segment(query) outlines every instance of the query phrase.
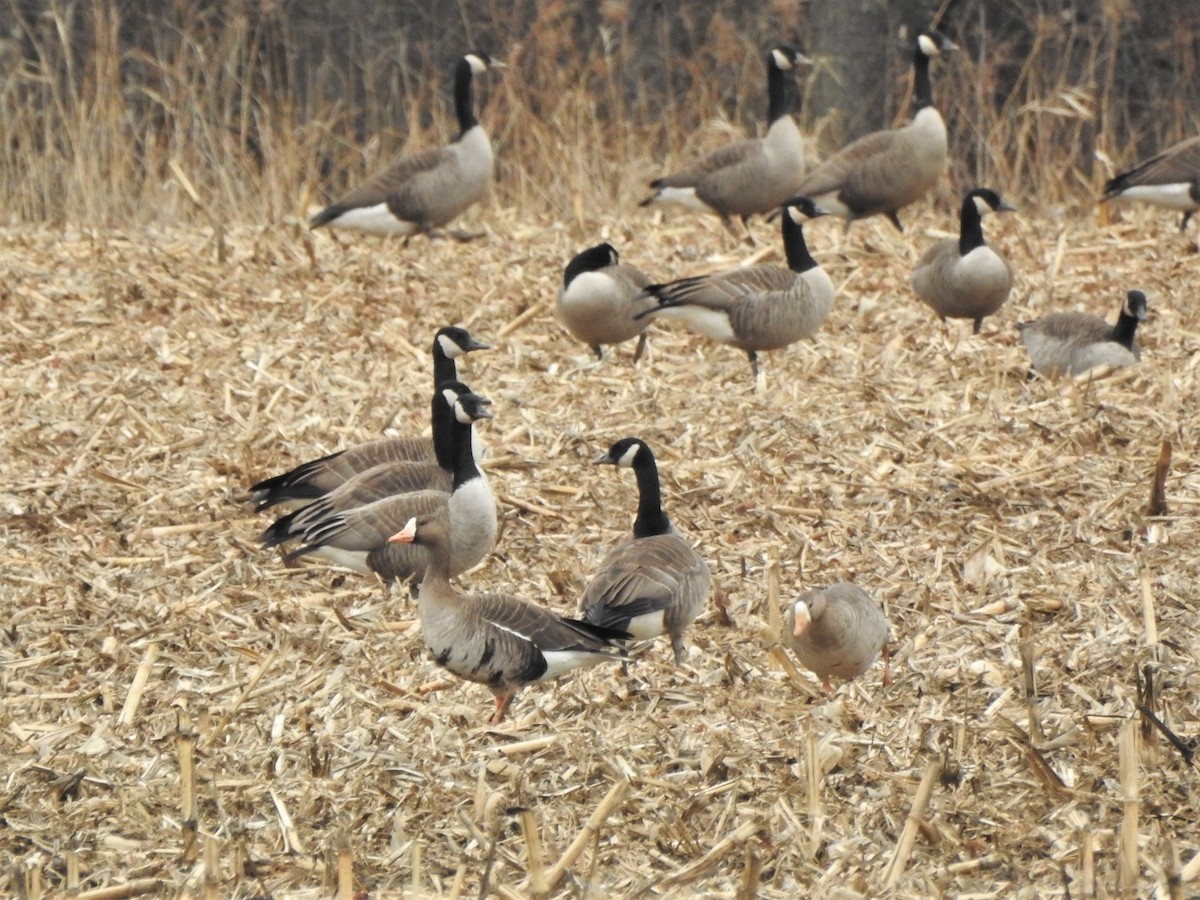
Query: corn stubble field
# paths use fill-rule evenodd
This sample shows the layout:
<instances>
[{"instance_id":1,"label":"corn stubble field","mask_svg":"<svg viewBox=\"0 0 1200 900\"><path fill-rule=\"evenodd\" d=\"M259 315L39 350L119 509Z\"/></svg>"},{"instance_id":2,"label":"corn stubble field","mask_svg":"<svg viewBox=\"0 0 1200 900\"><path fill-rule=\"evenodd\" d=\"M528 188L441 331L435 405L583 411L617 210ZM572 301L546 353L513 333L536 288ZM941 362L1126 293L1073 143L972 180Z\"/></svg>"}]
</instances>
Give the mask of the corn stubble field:
<instances>
[{"instance_id":1,"label":"corn stubble field","mask_svg":"<svg viewBox=\"0 0 1200 900\"><path fill-rule=\"evenodd\" d=\"M1110 227L1019 214L989 221L1020 275L1013 300L974 338L967 322L941 326L908 292L905 277L921 248L952 219L947 208L914 210L907 237L871 221L845 237L832 219L809 224L810 243L841 289L832 318L816 339L765 357L765 390L755 391L744 356L659 325L639 366L627 345L598 365L554 323L551 307L563 259L600 233L657 278L728 264L744 257L714 221L626 216L585 236L491 203L467 218L491 232L476 244L313 237L296 224L233 231L222 263L206 230L4 232L3 507L3 845L10 894L81 887L83 896L320 896L354 886L374 896L483 896L613 896L875 896L1042 896L1167 895L1169 876L1196 876L1195 769L1137 713L1139 671L1153 683L1139 699L1187 741L1200 711L1196 650L1199 347L1195 254L1162 215L1137 210ZM444 675L425 654L408 595L316 563L289 567L255 545L265 519L240 501L255 478L367 437L427 428L428 343L436 326L458 321L495 347L460 364L461 377L495 401L487 469L503 504L499 549L463 586L506 589L570 613L592 568L629 526L636 501L632 477L587 463L619 436L643 435L659 453L669 512L710 561L718 596L693 629L688 667L677 671L661 641L628 667L600 667L521 693L507 722L487 727L488 692ZM807 586L852 578L883 602L893 626L896 684L881 689L878 669L827 697L813 678L787 673L769 647L774 574L782 599ZM1132 285L1152 298L1141 367L1066 382L1029 381L1014 322L1065 306L1111 316ZM1146 518L1152 472L1164 440L1173 444L1165 517ZM778 259L776 228L759 223L755 233Z\"/></svg>"},{"instance_id":2,"label":"corn stubble field","mask_svg":"<svg viewBox=\"0 0 1200 900\"><path fill-rule=\"evenodd\" d=\"M1022 163L990 182L1024 210L985 223L1018 272L1013 298L975 337L965 321L942 326L907 288L912 265L931 240L956 232L961 169L905 216L904 236L884 222L813 221L805 232L840 291L832 316L815 339L763 357L764 387L756 391L744 355L659 323L638 366L629 343L598 364L555 323L552 304L566 259L603 238L657 281L781 255L777 226L754 223L760 250L734 244L715 219L635 209L646 180L670 166L635 127L609 141L574 88L545 123L532 116L513 72L497 87L499 180L493 197L456 223L488 234L472 244L312 234L285 210L338 191L300 178L313 147L270 145L260 182L185 141L139 185L119 149L4 171L34 185L12 201L26 218L68 196L68 225L0 229L0 563L0 888L17 897L513 897L1018 897L1195 896L1200 877L1194 749L1200 715L1198 664L1200 313L1195 228L1181 238L1174 214L1132 208L1101 226L1088 202L1098 177L1047 162L1055 148L1076 148L1082 120L1054 111L987 126L990 166ZM588 464L621 436L643 436L659 456L668 513L711 563L716 597L690 632L688 667L678 670L661 639L623 670L606 665L521 692L504 724L489 727L490 694L445 674L426 655L408 594L314 562L289 566L256 544L269 520L244 503L250 482L365 438L428 430L431 335L455 322L495 348L460 361L462 379L495 402L483 435L504 521L496 552L459 586L509 591L569 614L606 549L629 530L637 500L632 474ZM894 685L880 687L880 668L828 695L774 646L779 607L803 588L846 579L871 591L892 621ZM1131 287L1150 296L1141 366L1072 380L1030 379L1015 322L1074 308L1110 319ZM98 146L122 110L98 117L65 111L74 147ZM1167 515L1148 516L1152 476L1168 441ZM707 150L730 139L728 123L709 120L693 134ZM196 213L180 186L191 177L208 216ZM935 77L935 91L957 104L970 95ZM414 138L415 147L439 143L450 128ZM951 133L979 120L952 110ZM745 75L761 103L758 60ZM211 110L200 98L173 111Z\"/></svg>"}]
</instances>

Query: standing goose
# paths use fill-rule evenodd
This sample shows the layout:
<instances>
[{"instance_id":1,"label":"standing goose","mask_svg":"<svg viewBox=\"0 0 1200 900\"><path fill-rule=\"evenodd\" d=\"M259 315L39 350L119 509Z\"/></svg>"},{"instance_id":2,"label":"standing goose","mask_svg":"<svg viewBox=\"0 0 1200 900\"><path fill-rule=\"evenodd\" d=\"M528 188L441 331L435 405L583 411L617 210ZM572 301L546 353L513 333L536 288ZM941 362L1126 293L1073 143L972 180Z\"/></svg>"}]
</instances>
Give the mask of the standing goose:
<instances>
[{"instance_id":1,"label":"standing goose","mask_svg":"<svg viewBox=\"0 0 1200 900\"><path fill-rule=\"evenodd\" d=\"M988 211L1014 211L1013 207L1004 202L996 191L977 187L965 195L961 205L959 239L943 239L927 249L918 262L910 281L919 298L943 318L971 319L974 323L973 332L979 334L984 317L995 313L1010 295L1013 281L1012 270L1005 258L984 240L981 217Z\"/></svg>"},{"instance_id":2,"label":"standing goose","mask_svg":"<svg viewBox=\"0 0 1200 900\"><path fill-rule=\"evenodd\" d=\"M452 143L401 157L388 167L312 217L310 227L315 229L324 225L349 228L373 233L409 236L419 233L429 234L454 218L485 195L493 177L493 150L488 136L476 118L472 106L472 76L504 66L484 51L476 50L465 55L457 64L454 84L455 104L459 133Z\"/></svg>"},{"instance_id":3,"label":"standing goose","mask_svg":"<svg viewBox=\"0 0 1200 900\"><path fill-rule=\"evenodd\" d=\"M662 202L671 202L719 215L726 228L736 237L730 218L736 214L745 223L751 215L774 211L795 193L804 173L803 145L800 133L791 113L795 105L796 87L792 71L796 66L811 62L790 44L779 44L766 57L768 92L768 129L766 137L739 141L719 149L674 174L649 182L655 193L641 202L641 206Z\"/></svg>"},{"instance_id":4,"label":"standing goose","mask_svg":"<svg viewBox=\"0 0 1200 900\"><path fill-rule=\"evenodd\" d=\"M818 676L827 690L831 690L830 676L851 679L865 672L883 652L884 662L883 685L891 684L888 624L881 610L865 591L850 583L842 582L824 588L805 592L786 610L784 640L802 664Z\"/></svg>"},{"instance_id":5,"label":"standing goose","mask_svg":"<svg viewBox=\"0 0 1200 900\"><path fill-rule=\"evenodd\" d=\"M288 472L259 481L250 487L252 501L258 511L283 503L307 503L327 493L358 474L383 463L407 461L433 463L446 460L446 456L439 456L432 440L423 437L377 439L304 463ZM463 328L450 326L439 329L432 344L434 388L443 383L457 380L456 359L469 352L489 349L489 345L477 341ZM450 434L449 422L452 417L449 407L444 407L441 413L447 424L446 433ZM481 449L475 443L474 448L476 459L480 458Z\"/></svg>"},{"instance_id":6,"label":"standing goose","mask_svg":"<svg viewBox=\"0 0 1200 900\"><path fill-rule=\"evenodd\" d=\"M1135 337L1138 324L1148 317L1147 299L1143 291L1133 290L1128 293L1115 325L1110 325L1099 317L1074 311L1055 313L1038 320L1018 325L1021 340L1029 352L1033 368L1040 373L1050 376L1065 373L1073 377L1100 365L1117 366L1131 365L1141 360L1141 353Z\"/></svg>"},{"instance_id":7,"label":"standing goose","mask_svg":"<svg viewBox=\"0 0 1200 900\"><path fill-rule=\"evenodd\" d=\"M1113 178L1106 184L1103 199L1138 200L1162 207L1183 211L1180 230L1184 230L1192 215L1200 209L1200 135L1173 145L1158 155Z\"/></svg>"},{"instance_id":8,"label":"standing goose","mask_svg":"<svg viewBox=\"0 0 1200 900\"><path fill-rule=\"evenodd\" d=\"M797 197L786 202L781 219L787 268L765 263L646 287L646 291L658 304L637 315L637 319L653 315L682 321L686 327L710 339L746 351L755 379L758 374L757 353L781 348L816 333L832 309L835 294L831 279L812 257L805 242L801 224L802 216L817 217L826 213L807 198Z\"/></svg>"},{"instance_id":9,"label":"standing goose","mask_svg":"<svg viewBox=\"0 0 1200 900\"><path fill-rule=\"evenodd\" d=\"M301 536L330 518L389 497L421 491L432 491L449 495L453 490L456 461L456 416L465 416L471 423L490 417L490 401L475 394L460 393L452 407L439 391L434 393L432 403L433 439L437 454L436 462L395 461L382 463L360 472L309 504L282 516L265 533L264 538L273 546ZM454 389L456 382L445 382L443 388Z\"/></svg>"},{"instance_id":10,"label":"standing goose","mask_svg":"<svg viewBox=\"0 0 1200 900\"><path fill-rule=\"evenodd\" d=\"M463 679L486 685L495 697L496 708L490 722L501 722L515 694L523 685L556 678L576 668L625 658L613 640L628 638L627 634L563 617L512 595L500 593L460 594L449 584L453 569L452 540L441 517L424 515L410 519L402 529L388 539L393 544L421 546L429 558L417 593L422 636L436 663Z\"/></svg>"},{"instance_id":11,"label":"standing goose","mask_svg":"<svg viewBox=\"0 0 1200 900\"><path fill-rule=\"evenodd\" d=\"M635 336L639 338L634 357L637 363L645 348L647 321L635 319L635 315L654 304L642 292L650 281L639 269L619 262L618 252L609 243L603 243L578 253L565 268L563 286L558 295L556 310L560 320L572 336L588 345L599 359L603 358L602 345L621 343Z\"/></svg>"},{"instance_id":12,"label":"standing goose","mask_svg":"<svg viewBox=\"0 0 1200 900\"><path fill-rule=\"evenodd\" d=\"M609 464L635 470L639 493L639 505L632 536L620 542L607 554L586 589L579 606L587 622L627 632L636 639L649 639L664 633L669 634L677 666L684 663L683 631L701 612L711 591L711 578L705 561L678 533L662 508L659 477L653 453L643 440L627 437L612 445L608 452L594 460L594 464Z\"/></svg>"},{"instance_id":13,"label":"standing goose","mask_svg":"<svg viewBox=\"0 0 1200 900\"><path fill-rule=\"evenodd\" d=\"M486 410L469 406L485 407L487 400L473 394L460 382L448 382L435 391L433 405L443 403L453 408L455 461L452 492L425 490L383 498L365 505L342 510L328 508L325 515L306 517L302 528L289 529L286 516L266 530L260 539L267 548L295 538L303 543L284 557L289 561L305 555L313 555L365 574L376 573L385 583L419 578L425 567L425 554L410 548L387 541L412 515L436 514L447 518L453 543L449 562L451 575L457 575L481 561L494 546L497 529L496 502L487 481L478 468L472 452L469 432L474 418L490 418Z\"/></svg>"},{"instance_id":14,"label":"standing goose","mask_svg":"<svg viewBox=\"0 0 1200 900\"><path fill-rule=\"evenodd\" d=\"M927 30L917 36L914 47L913 66L914 74L913 119L901 128L870 133L849 144L806 175L795 193L807 196L849 222L878 214L885 214L898 230L903 231L898 214L900 209L919 200L936 185L946 167L948 150L946 125L933 103L929 69L930 59L944 52L956 50L957 46L937 31Z\"/></svg>"}]
</instances>

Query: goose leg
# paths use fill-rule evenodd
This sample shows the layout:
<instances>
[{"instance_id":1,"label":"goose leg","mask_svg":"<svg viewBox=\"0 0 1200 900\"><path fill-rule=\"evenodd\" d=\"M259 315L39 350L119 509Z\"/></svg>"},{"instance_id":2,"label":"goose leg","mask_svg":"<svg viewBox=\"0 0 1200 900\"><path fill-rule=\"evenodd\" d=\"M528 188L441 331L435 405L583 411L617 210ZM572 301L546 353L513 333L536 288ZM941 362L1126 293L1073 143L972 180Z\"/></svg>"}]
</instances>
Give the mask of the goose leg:
<instances>
[{"instance_id":1,"label":"goose leg","mask_svg":"<svg viewBox=\"0 0 1200 900\"><path fill-rule=\"evenodd\" d=\"M885 214L899 232L903 233L904 229L899 219L897 211L891 211Z\"/></svg>"},{"instance_id":2,"label":"goose leg","mask_svg":"<svg viewBox=\"0 0 1200 900\"><path fill-rule=\"evenodd\" d=\"M747 353L751 368L754 380L757 382L759 373L756 350L748 350Z\"/></svg>"},{"instance_id":3,"label":"goose leg","mask_svg":"<svg viewBox=\"0 0 1200 900\"><path fill-rule=\"evenodd\" d=\"M647 334L644 332L639 336L633 359L635 364L639 361L645 349L647 341Z\"/></svg>"},{"instance_id":4,"label":"goose leg","mask_svg":"<svg viewBox=\"0 0 1200 900\"><path fill-rule=\"evenodd\" d=\"M973 334L977 335L980 333L983 321L983 317L979 317L974 319Z\"/></svg>"},{"instance_id":5,"label":"goose leg","mask_svg":"<svg viewBox=\"0 0 1200 900\"><path fill-rule=\"evenodd\" d=\"M675 664L679 667L683 666L686 653L686 649L683 640L682 635L672 635L671 642L674 654Z\"/></svg>"},{"instance_id":6,"label":"goose leg","mask_svg":"<svg viewBox=\"0 0 1200 900\"><path fill-rule=\"evenodd\" d=\"M595 355L598 361L603 359L603 352L602 347L598 344L590 346Z\"/></svg>"},{"instance_id":7,"label":"goose leg","mask_svg":"<svg viewBox=\"0 0 1200 900\"><path fill-rule=\"evenodd\" d=\"M503 720L510 704L517 690L511 688L504 690L494 690L496 708L492 716L489 721L492 724L497 724Z\"/></svg>"},{"instance_id":8,"label":"goose leg","mask_svg":"<svg viewBox=\"0 0 1200 900\"><path fill-rule=\"evenodd\" d=\"M885 641L882 647L882 656L884 665L884 669L882 682L883 686L890 686L893 682L890 666L890 648L889 643Z\"/></svg>"}]
</instances>

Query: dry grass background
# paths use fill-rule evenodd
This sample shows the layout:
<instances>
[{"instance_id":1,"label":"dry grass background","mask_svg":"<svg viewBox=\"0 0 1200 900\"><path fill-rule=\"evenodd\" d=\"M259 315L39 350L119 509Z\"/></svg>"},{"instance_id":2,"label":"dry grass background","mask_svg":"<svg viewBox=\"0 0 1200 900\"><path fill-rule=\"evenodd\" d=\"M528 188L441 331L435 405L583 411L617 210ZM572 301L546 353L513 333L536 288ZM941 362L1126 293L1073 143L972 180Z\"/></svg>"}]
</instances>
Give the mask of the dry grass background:
<instances>
[{"instance_id":1,"label":"dry grass background","mask_svg":"<svg viewBox=\"0 0 1200 900\"><path fill-rule=\"evenodd\" d=\"M599 366L552 321L552 302L564 259L601 235L659 279L739 260L717 222L635 213L576 228L492 202L466 218L491 234L476 244L333 239L292 224L230 230L222 263L207 229L3 231L3 283L0 621L0 814L7 892L24 897L80 889L78 896L352 896L536 896L536 878L583 838L555 896L1194 896L1200 861L1195 768L1137 713L1136 672L1152 677L1156 714L1194 746L1200 702L1197 660L1200 320L1195 255L1166 215L1136 210L1109 227L1024 213L988 222L1020 274L1013 300L973 338L966 322L943 328L909 294L905 276L924 244L953 225L949 205L915 210L907 237L882 224L812 223L809 240L841 289L837 307L817 339L765 357L767 391L753 391L744 355L656 325L647 359L634 368L629 345ZM626 433L648 438L660 456L669 511L711 562L719 598L695 626L688 671L676 671L660 644L629 668L597 668L521 694L503 728L487 727L488 692L445 677L425 655L407 598L319 564L289 568L254 543L265 520L239 501L254 478L357 440L426 426L430 335L442 323L460 322L496 347L463 363L463 378L496 401L485 436L505 522L496 554L463 584L506 588L568 613L605 549L629 528L636 499L632 479L586 462ZM847 577L873 591L894 623L896 684L881 690L878 670L831 696L779 668L761 633L771 618L765 563L777 559L781 594ZM1124 291L1136 285L1152 298L1141 367L1072 382L1028 381L1013 323L1056 308L1079 308L1112 317ZM1152 469L1164 439L1174 446L1166 517L1145 516ZM515 807L530 811L537 845L521 836ZM1027 696L1021 656L1031 659L1036 689ZM776 247L775 229L759 223L758 238Z\"/></svg>"}]
</instances>

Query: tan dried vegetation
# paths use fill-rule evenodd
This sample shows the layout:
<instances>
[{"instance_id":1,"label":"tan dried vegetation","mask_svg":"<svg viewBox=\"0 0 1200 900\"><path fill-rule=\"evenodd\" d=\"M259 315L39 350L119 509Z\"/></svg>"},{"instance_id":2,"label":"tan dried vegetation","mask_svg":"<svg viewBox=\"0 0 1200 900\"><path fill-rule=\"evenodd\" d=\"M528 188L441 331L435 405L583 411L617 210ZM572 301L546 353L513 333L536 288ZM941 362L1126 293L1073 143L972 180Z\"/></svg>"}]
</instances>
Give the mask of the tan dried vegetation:
<instances>
[{"instance_id":1,"label":"tan dried vegetation","mask_svg":"<svg viewBox=\"0 0 1200 900\"><path fill-rule=\"evenodd\" d=\"M964 322L942 327L909 293L906 274L927 242L954 228L950 189L911 216L903 237L884 223L809 225L811 245L841 290L833 316L815 340L764 357L766 390L754 391L743 355L656 324L647 357L634 368L628 346L598 365L552 321L562 262L587 243L605 237L657 279L740 261L717 222L631 210L642 174L635 159L619 186L571 194L571 170L540 204L531 182L507 183L465 222L490 234L474 244L331 237L216 206L212 221L137 228L9 228L0 233L0 406L5 424L0 444L0 847L8 861L0 880L11 896L387 897L688 896L1189 896L1200 877L1193 752L1200 712L1196 599L1200 592L1196 397L1200 397L1200 274L1170 215L1134 210L1113 226L1031 210L987 223L1019 273L1013 300L973 338ZM605 549L629 528L636 497L631 477L586 462L627 433L647 438L660 458L669 513L710 559L718 597L693 629L689 668L677 671L661 641L628 668L601 667L522 692L503 727L487 727L488 692L450 678L426 657L407 596L318 564L289 567L254 543L266 521L239 501L253 479L363 438L427 428L428 343L437 325L460 322L496 348L463 361L463 379L496 402L485 436L505 521L496 554L462 584L504 588L568 613ZM895 685L880 689L878 670L826 697L814 679L785 668L769 637L777 603L803 586L850 578L877 596L893 622ZM1131 286L1151 297L1140 367L1055 383L1028 377L1014 322L1066 307L1111 317ZM1159 516L1146 513L1164 441L1172 447ZM778 260L776 229L758 223L755 232ZM595 150L584 119L567 137ZM195 180L184 164L163 185Z\"/></svg>"}]
</instances>

